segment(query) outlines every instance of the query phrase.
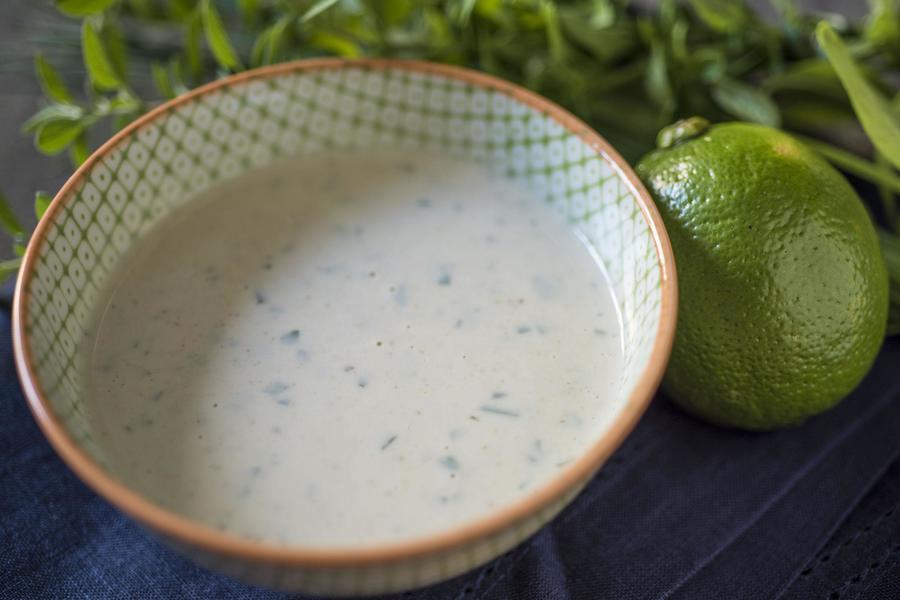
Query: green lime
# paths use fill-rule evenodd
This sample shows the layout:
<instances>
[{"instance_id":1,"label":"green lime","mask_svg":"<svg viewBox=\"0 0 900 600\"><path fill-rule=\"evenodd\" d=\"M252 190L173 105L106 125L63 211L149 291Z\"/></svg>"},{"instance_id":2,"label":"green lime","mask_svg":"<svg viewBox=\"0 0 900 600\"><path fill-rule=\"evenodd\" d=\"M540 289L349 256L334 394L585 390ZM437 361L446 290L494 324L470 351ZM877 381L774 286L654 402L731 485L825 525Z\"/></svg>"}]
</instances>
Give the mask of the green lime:
<instances>
[{"instance_id":1,"label":"green lime","mask_svg":"<svg viewBox=\"0 0 900 600\"><path fill-rule=\"evenodd\" d=\"M765 430L795 424L834 405L859 383L871 366L884 338L888 305L888 277L874 228L862 203L847 181L832 167L797 140L778 130L750 123L711 124L694 117L661 131L658 148L642 159L636 169L657 202L674 249L680 297L676 340L662 388L685 410L717 424L755 430Z\"/></svg>"}]
</instances>

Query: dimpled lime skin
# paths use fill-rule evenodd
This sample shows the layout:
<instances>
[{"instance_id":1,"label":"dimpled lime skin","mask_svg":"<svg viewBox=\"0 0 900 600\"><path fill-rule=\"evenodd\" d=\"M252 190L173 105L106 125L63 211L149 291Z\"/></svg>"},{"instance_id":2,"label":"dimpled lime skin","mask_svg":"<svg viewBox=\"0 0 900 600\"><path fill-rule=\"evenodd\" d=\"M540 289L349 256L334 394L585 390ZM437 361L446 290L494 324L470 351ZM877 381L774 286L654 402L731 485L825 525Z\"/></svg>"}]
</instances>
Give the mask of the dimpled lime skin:
<instances>
[{"instance_id":1,"label":"dimpled lime skin","mask_svg":"<svg viewBox=\"0 0 900 600\"><path fill-rule=\"evenodd\" d=\"M664 391L687 411L716 424L752 430L768 430L796 424L834 405L856 386L872 366L885 334L888 305L888 276L873 226L857 194L837 171L791 136L765 126L726 122L671 148L651 152L636 169L656 200L674 249L680 297L675 344L663 385Z\"/></svg>"}]
</instances>

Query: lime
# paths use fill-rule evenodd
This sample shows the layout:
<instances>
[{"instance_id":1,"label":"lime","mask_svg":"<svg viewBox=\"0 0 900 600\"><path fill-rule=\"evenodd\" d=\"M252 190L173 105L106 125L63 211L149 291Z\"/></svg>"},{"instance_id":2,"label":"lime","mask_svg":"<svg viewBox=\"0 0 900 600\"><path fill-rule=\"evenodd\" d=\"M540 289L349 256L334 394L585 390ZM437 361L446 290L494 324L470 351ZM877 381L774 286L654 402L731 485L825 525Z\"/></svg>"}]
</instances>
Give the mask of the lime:
<instances>
[{"instance_id":1,"label":"lime","mask_svg":"<svg viewBox=\"0 0 900 600\"><path fill-rule=\"evenodd\" d=\"M862 203L847 181L832 167L797 140L778 130L745 122L712 125L697 117L674 124L660 133L659 148L642 159L636 169L657 202L674 248L680 295L676 340L662 389L688 412L717 424L761 431L795 424L834 405L859 383L871 366L885 334L888 299L887 272L872 223Z\"/></svg>"}]
</instances>

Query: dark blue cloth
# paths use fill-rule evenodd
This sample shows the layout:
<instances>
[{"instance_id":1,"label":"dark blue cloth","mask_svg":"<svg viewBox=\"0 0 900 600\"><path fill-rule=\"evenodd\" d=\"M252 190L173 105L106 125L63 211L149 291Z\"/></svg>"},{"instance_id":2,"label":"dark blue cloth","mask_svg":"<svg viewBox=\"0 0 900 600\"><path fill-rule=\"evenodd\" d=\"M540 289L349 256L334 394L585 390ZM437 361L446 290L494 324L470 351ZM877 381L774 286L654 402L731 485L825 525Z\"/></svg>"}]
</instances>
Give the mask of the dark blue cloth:
<instances>
[{"instance_id":1,"label":"dark blue cloth","mask_svg":"<svg viewBox=\"0 0 900 600\"><path fill-rule=\"evenodd\" d=\"M714 428L685 415L659 396L632 435L570 507L531 540L477 571L431 588L397 596L425 600L578 600L669 598L689 599L774 598L900 598L900 338L887 341L872 372L857 390L833 410L796 429L767 434L753 434ZM11 358L8 305L0 313L0 600L36 598L154 598L279 599L287 595L250 587L201 569L177 555L87 489L64 466L41 435L22 398Z\"/></svg>"}]
</instances>

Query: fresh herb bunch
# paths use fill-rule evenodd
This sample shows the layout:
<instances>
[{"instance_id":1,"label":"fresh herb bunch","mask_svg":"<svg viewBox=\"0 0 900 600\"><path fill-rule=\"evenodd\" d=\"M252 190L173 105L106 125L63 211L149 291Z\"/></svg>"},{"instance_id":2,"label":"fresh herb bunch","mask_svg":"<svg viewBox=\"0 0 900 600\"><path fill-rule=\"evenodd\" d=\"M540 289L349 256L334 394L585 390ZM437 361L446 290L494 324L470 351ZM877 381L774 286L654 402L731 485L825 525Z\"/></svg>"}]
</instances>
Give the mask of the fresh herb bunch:
<instances>
[{"instance_id":1,"label":"fresh herb bunch","mask_svg":"<svg viewBox=\"0 0 900 600\"><path fill-rule=\"evenodd\" d=\"M76 95L49 62L38 54L35 67L48 103L23 126L41 152L51 155L67 151L76 166L90 154L89 131L120 128L156 104L220 76L252 67L293 59L327 55L346 57L373 56L416 58L470 66L524 85L564 105L592 125L632 162L653 147L658 130L678 118L700 115L712 121L745 120L782 128L803 138L811 147L842 170L876 186L880 203L872 208L885 227L880 231L892 281L889 333L900 333L900 173L900 0L870 0L869 16L853 24L837 14L804 14L793 0L770 0L779 18L767 23L743 2L728 0L661 0L653 10L639 10L627 0L232 0L56 0L58 10L81 23L80 47L85 69L84 82ZM0 223L12 236L19 255L27 235L4 202L0 202ZM38 192L35 211L41 215L50 197ZM0 263L0 268L15 271L18 261Z\"/></svg>"}]
</instances>

